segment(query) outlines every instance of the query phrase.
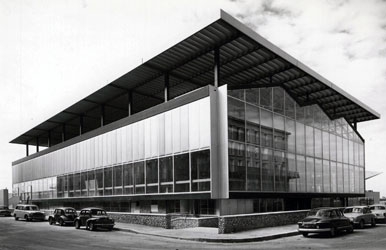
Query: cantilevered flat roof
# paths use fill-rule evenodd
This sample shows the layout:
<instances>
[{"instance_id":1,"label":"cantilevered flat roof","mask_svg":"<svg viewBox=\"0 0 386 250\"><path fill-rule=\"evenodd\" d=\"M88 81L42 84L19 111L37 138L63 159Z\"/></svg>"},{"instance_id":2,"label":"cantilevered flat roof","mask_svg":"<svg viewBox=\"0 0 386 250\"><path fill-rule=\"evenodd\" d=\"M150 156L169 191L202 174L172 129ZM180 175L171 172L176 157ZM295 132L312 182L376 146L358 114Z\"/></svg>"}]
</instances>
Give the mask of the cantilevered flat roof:
<instances>
[{"instance_id":1,"label":"cantilevered flat roof","mask_svg":"<svg viewBox=\"0 0 386 250\"><path fill-rule=\"evenodd\" d=\"M165 75L168 74L169 82L169 98L175 98L186 93L214 82L214 50L219 47L220 53L220 85L228 84L228 89L237 89L276 86L284 88L291 97L301 106L318 104L331 119L344 118L350 123L355 123L381 118L378 113L279 48L222 10L219 19L115 80L107 85L11 141L12 143L36 145L36 137L39 137L39 145L46 146L49 130L52 145L62 142L62 128L65 123L66 137L70 138L79 135L80 116L83 116L83 132L92 130L100 126L100 111L103 104L105 115L105 123L113 122L128 115L128 92L132 92L132 112L136 113L164 102Z\"/></svg>"}]
</instances>

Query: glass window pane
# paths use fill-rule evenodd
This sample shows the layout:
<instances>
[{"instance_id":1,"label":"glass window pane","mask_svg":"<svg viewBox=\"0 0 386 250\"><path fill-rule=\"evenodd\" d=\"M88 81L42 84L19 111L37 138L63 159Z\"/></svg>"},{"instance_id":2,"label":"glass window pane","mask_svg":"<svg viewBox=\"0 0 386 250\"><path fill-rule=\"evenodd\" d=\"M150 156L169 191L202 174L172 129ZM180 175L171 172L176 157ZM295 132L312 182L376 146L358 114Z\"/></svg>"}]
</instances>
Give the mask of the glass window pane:
<instances>
[{"instance_id":1,"label":"glass window pane","mask_svg":"<svg viewBox=\"0 0 386 250\"><path fill-rule=\"evenodd\" d=\"M262 179L263 191L274 191L274 185L273 157L272 153L273 154L272 150L266 148L262 148L261 150L262 156L261 154L262 162Z\"/></svg>"},{"instance_id":2,"label":"glass window pane","mask_svg":"<svg viewBox=\"0 0 386 250\"><path fill-rule=\"evenodd\" d=\"M134 163L134 168L135 192L137 194L141 194L145 192L144 186L143 185L145 184L144 173L144 162L136 162L138 163Z\"/></svg>"},{"instance_id":3,"label":"glass window pane","mask_svg":"<svg viewBox=\"0 0 386 250\"><path fill-rule=\"evenodd\" d=\"M343 161L344 163L348 163L349 159L349 154L348 156L349 150L348 141L347 139L343 139Z\"/></svg>"},{"instance_id":4,"label":"glass window pane","mask_svg":"<svg viewBox=\"0 0 386 250\"><path fill-rule=\"evenodd\" d=\"M165 158L160 158L160 179L161 183L164 182L172 182L173 180L173 172L172 157L163 157Z\"/></svg>"},{"instance_id":5,"label":"glass window pane","mask_svg":"<svg viewBox=\"0 0 386 250\"><path fill-rule=\"evenodd\" d=\"M288 188L289 192L296 192L296 182L299 178L299 174L296 169L296 162L295 155L293 154L288 153L287 156L288 174L288 182L289 187Z\"/></svg>"},{"instance_id":6,"label":"glass window pane","mask_svg":"<svg viewBox=\"0 0 386 250\"><path fill-rule=\"evenodd\" d=\"M124 194L133 194L134 190L133 189L133 182L134 184L133 177L133 165L131 164L125 164L123 167L123 176Z\"/></svg>"},{"instance_id":7,"label":"glass window pane","mask_svg":"<svg viewBox=\"0 0 386 250\"><path fill-rule=\"evenodd\" d=\"M306 159L306 165L307 183L307 192L315 192L315 173L314 158L308 157Z\"/></svg>"},{"instance_id":8,"label":"glass window pane","mask_svg":"<svg viewBox=\"0 0 386 250\"><path fill-rule=\"evenodd\" d=\"M191 155L191 162L192 160L191 167L191 172L192 180L199 179L209 179L210 177L210 150L203 150L205 151L192 152Z\"/></svg>"},{"instance_id":9,"label":"glass window pane","mask_svg":"<svg viewBox=\"0 0 386 250\"><path fill-rule=\"evenodd\" d=\"M315 142L315 157L322 158L322 131L318 129L315 128L314 130Z\"/></svg>"},{"instance_id":10,"label":"glass window pane","mask_svg":"<svg viewBox=\"0 0 386 250\"><path fill-rule=\"evenodd\" d=\"M272 147L273 145L273 128L272 130L273 124L273 120L272 113L265 110L261 109L261 142L262 146L268 147Z\"/></svg>"},{"instance_id":11,"label":"glass window pane","mask_svg":"<svg viewBox=\"0 0 386 250\"><path fill-rule=\"evenodd\" d=\"M344 192L344 188L343 171L343 164L341 163L337 163L337 179L338 193L342 193Z\"/></svg>"},{"instance_id":12,"label":"glass window pane","mask_svg":"<svg viewBox=\"0 0 386 250\"><path fill-rule=\"evenodd\" d=\"M229 176L230 190L245 190L246 169L245 160L245 145L242 143L240 143L229 141L228 145L229 149L228 153L229 155Z\"/></svg>"},{"instance_id":13,"label":"glass window pane","mask_svg":"<svg viewBox=\"0 0 386 250\"><path fill-rule=\"evenodd\" d=\"M298 155L296 156L297 166L297 171L299 175L299 178L297 182L297 192L306 192L306 176L305 161L305 157L300 155Z\"/></svg>"},{"instance_id":14,"label":"glass window pane","mask_svg":"<svg viewBox=\"0 0 386 250\"><path fill-rule=\"evenodd\" d=\"M354 166L350 165L349 166L349 181L350 189L350 193L354 193L355 191L355 177Z\"/></svg>"},{"instance_id":15,"label":"glass window pane","mask_svg":"<svg viewBox=\"0 0 386 250\"><path fill-rule=\"evenodd\" d=\"M303 124L298 122L296 122L296 152L299 154L305 154L305 128Z\"/></svg>"},{"instance_id":16,"label":"glass window pane","mask_svg":"<svg viewBox=\"0 0 386 250\"><path fill-rule=\"evenodd\" d=\"M330 169L331 173L330 177L331 183L331 191L332 193L336 193L337 191L337 163L335 162L331 162Z\"/></svg>"},{"instance_id":17,"label":"glass window pane","mask_svg":"<svg viewBox=\"0 0 386 250\"><path fill-rule=\"evenodd\" d=\"M315 191L318 192L323 192L323 169L322 160L320 159L315 159Z\"/></svg>"},{"instance_id":18,"label":"glass window pane","mask_svg":"<svg viewBox=\"0 0 386 250\"><path fill-rule=\"evenodd\" d=\"M295 153L295 124L294 120L290 119L286 119L286 125L285 125L287 140L287 148L288 152Z\"/></svg>"},{"instance_id":19,"label":"glass window pane","mask_svg":"<svg viewBox=\"0 0 386 250\"><path fill-rule=\"evenodd\" d=\"M228 95L241 100L244 100L244 90L242 89L240 90L228 90Z\"/></svg>"},{"instance_id":20,"label":"glass window pane","mask_svg":"<svg viewBox=\"0 0 386 250\"><path fill-rule=\"evenodd\" d=\"M261 106L267 109L272 110L272 88L261 88L260 91L260 106Z\"/></svg>"},{"instance_id":21,"label":"glass window pane","mask_svg":"<svg viewBox=\"0 0 386 250\"><path fill-rule=\"evenodd\" d=\"M305 124L305 111L304 107L299 106L301 105L296 104L296 121L301 123Z\"/></svg>"},{"instance_id":22,"label":"glass window pane","mask_svg":"<svg viewBox=\"0 0 386 250\"><path fill-rule=\"evenodd\" d=\"M274 134L274 147L277 149L285 150L286 148L286 142L285 144L286 138L286 134L284 130L284 117L279 115L274 115L274 129L275 127Z\"/></svg>"},{"instance_id":23,"label":"glass window pane","mask_svg":"<svg viewBox=\"0 0 386 250\"><path fill-rule=\"evenodd\" d=\"M97 191L96 195L99 196L103 196L103 169L99 169L95 171L96 179L96 187Z\"/></svg>"},{"instance_id":24,"label":"glass window pane","mask_svg":"<svg viewBox=\"0 0 386 250\"><path fill-rule=\"evenodd\" d=\"M327 160L331 159L330 158L329 155L330 151L329 148L330 144L329 139L329 133L324 131L323 132L323 158Z\"/></svg>"},{"instance_id":25,"label":"glass window pane","mask_svg":"<svg viewBox=\"0 0 386 250\"><path fill-rule=\"evenodd\" d=\"M246 155L247 159L247 187L248 191L260 191L261 189L261 183L260 170L261 172L260 163L260 154L259 147L258 147L251 145L247 145Z\"/></svg>"},{"instance_id":26,"label":"glass window pane","mask_svg":"<svg viewBox=\"0 0 386 250\"><path fill-rule=\"evenodd\" d=\"M313 106L306 106L305 109L305 124L309 126L313 126Z\"/></svg>"},{"instance_id":27,"label":"glass window pane","mask_svg":"<svg viewBox=\"0 0 386 250\"><path fill-rule=\"evenodd\" d=\"M152 183L158 183L158 159L152 159L154 160L150 160L146 161L146 182L147 184Z\"/></svg>"},{"instance_id":28,"label":"glass window pane","mask_svg":"<svg viewBox=\"0 0 386 250\"><path fill-rule=\"evenodd\" d=\"M229 139L241 141L245 141L245 110L244 103L237 100L231 99L233 98L228 98L228 113L229 135Z\"/></svg>"},{"instance_id":29,"label":"glass window pane","mask_svg":"<svg viewBox=\"0 0 386 250\"><path fill-rule=\"evenodd\" d=\"M295 103L290 96L286 93L285 94L285 115L290 118L295 119Z\"/></svg>"},{"instance_id":30,"label":"glass window pane","mask_svg":"<svg viewBox=\"0 0 386 250\"><path fill-rule=\"evenodd\" d=\"M114 194L117 195L121 195L122 193L123 178L122 177L122 165L118 166L116 166L113 168L114 176Z\"/></svg>"},{"instance_id":31,"label":"glass window pane","mask_svg":"<svg viewBox=\"0 0 386 250\"><path fill-rule=\"evenodd\" d=\"M309 156L314 156L314 139L313 128L309 126L305 126L306 128L306 154Z\"/></svg>"},{"instance_id":32,"label":"glass window pane","mask_svg":"<svg viewBox=\"0 0 386 250\"><path fill-rule=\"evenodd\" d=\"M174 158L175 180L176 181L180 181L189 180L189 154L179 154L181 155L175 155Z\"/></svg>"},{"instance_id":33,"label":"glass window pane","mask_svg":"<svg viewBox=\"0 0 386 250\"><path fill-rule=\"evenodd\" d=\"M349 193L350 192L349 179L350 178L349 173L349 168L347 164L343 164L343 169L344 167L343 171L344 175L343 177L344 181L344 191L345 193Z\"/></svg>"},{"instance_id":34,"label":"glass window pane","mask_svg":"<svg viewBox=\"0 0 386 250\"><path fill-rule=\"evenodd\" d=\"M256 107L252 105L247 104L246 107L246 127L247 125L246 132L246 139L248 143L257 144L261 143L260 142L260 134L259 109Z\"/></svg>"},{"instance_id":35,"label":"glass window pane","mask_svg":"<svg viewBox=\"0 0 386 250\"><path fill-rule=\"evenodd\" d=\"M275 87L274 89L273 87L273 106L274 112L281 113L279 114L284 114L284 91L283 89L279 87Z\"/></svg>"},{"instance_id":36,"label":"glass window pane","mask_svg":"<svg viewBox=\"0 0 386 250\"><path fill-rule=\"evenodd\" d=\"M286 191L287 173L286 162L285 153L281 151L275 151L274 154L274 164L275 170L274 168L275 174L275 191L282 192Z\"/></svg>"},{"instance_id":37,"label":"glass window pane","mask_svg":"<svg viewBox=\"0 0 386 250\"><path fill-rule=\"evenodd\" d=\"M253 88L255 89L248 89L248 91L246 91L246 101L253 104L258 105L259 105L259 89Z\"/></svg>"},{"instance_id":38,"label":"glass window pane","mask_svg":"<svg viewBox=\"0 0 386 250\"><path fill-rule=\"evenodd\" d=\"M104 169L104 186L105 190L104 195L112 195L112 168L110 167Z\"/></svg>"}]
</instances>

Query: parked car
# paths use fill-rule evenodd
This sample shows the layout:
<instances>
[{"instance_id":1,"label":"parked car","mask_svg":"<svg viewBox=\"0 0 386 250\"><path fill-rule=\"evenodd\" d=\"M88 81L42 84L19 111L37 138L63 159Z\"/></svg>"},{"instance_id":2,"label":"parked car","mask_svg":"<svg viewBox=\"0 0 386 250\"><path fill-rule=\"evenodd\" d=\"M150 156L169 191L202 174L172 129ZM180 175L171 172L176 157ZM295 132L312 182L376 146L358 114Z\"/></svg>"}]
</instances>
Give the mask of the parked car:
<instances>
[{"instance_id":1,"label":"parked car","mask_svg":"<svg viewBox=\"0 0 386 250\"><path fill-rule=\"evenodd\" d=\"M75 220L74 222L75 224L75 228L78 229L82 226L83 226L92 231L97 229L95 228L104 228L110 230L112 230L114 226L114 220L108 217L106 211L100 208L85 208L83 209L82 209L79 215Z\"/></svg>"},{"instance_id":2,"label":"parked car","mask_svg":"<svg viewBox=\"0 0 386 250\"><path fill-rule=\"evenodd\" d=\"M306 218L298 222L298 231L305 237L307 237L309 233L329 233L333 237L339 232L344 230L349 233L353 232L353 224L351 223L349 218L345 217L339 208L331 208L327 207L325 208L316 208L309 211Z\"/></svg>"},{"instance_id":3,"label":"parked car","mask_svg":"<svg viewBox=\"0 0 386 250\"><path fill-rule=\"evenodd\" d=\"M20 218L24 219L27 221L37 220L44 221L45 219L45 214L39 210L39 207L35 205L27 204L20 204L18 205L17 205L14 211L14 216L15 220L18 220Z\"/></svg>"},{"instance_id":4,"label":"parked car","mask_svg":"<svg viewBox=\"0 0 386 250\"><path fill-rule=\"evenodd\" d=\"M0 216L5 216L3 217L7 216L11 216L11 210L7 209L9 208L5 206L0 206Z\"/></svg>"},{"instance_id":5,"label":"parked car","mask_svg":"<svg viewBox=\"0 0 386 250\"><path fill-rule=\"evenodd\" d=\"M373 204L375 205L370 205L369 207L371 211L376 217L376 219L382 221L386 221L386 205L380 204Z\"/></svg>"},{"instance_id":6,"label":"parked car","mask_svg":"<svg viewBox=\"0 0 386 250\"><path fill-rule=\"evenodd\" d=\"M347 207L344 211L344 216L348 217L350 219L354 226L357 226L362 229L364 228L365 224L369 224L373 227L376 226L376 216L373 214L368 206L354 206L352 207Z\"/></svg>"},{"instance_id":7,"label":"parked car","mask_svg":"<svg viewBox=\"0 0 386 250\"><path fill-rule=\"evenodd\" d=\"M60 226L63 226L67 224L73 224L75 219L77 216L76 210L73 208L69 207L65 207L63 208L57 208L55 209L53 214L49 216L48 220L50 225L52 225L58 223L59 223Z\"/></svg>"}]
</instances>

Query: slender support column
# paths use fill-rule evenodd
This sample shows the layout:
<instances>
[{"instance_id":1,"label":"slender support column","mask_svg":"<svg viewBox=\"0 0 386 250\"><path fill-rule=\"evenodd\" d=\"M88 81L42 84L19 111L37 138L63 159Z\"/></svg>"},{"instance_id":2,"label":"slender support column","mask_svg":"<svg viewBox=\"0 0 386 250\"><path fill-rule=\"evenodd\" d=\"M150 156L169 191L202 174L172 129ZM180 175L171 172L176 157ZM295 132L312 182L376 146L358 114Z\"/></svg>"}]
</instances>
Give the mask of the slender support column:
<instances>
[{"instance_id":1,"label":"slender support column","mask_svg":"<svg viewBox=\"0 0 386 250\"><path fill-rule=\"evenodd\" d=\"M51 137L51 133L52 132L48 131L48 139L47 143L48 147L51 147L52 146Z\"/></svg>"},{"instance_id":2,"label":"slender support column","mask_svg":"<svg viewBox=\"0 0 386 250\"><path fill-rule=\"evenodd\" d=\"M131 116L132 112L132 91L128 91L128 116Z\"/></svg>"},{"instance_id":3,"label":"slender support column","mask_svg":"<svg viewBox=\"0 0 386 250\"><path fill-rule=\"evenodd\" d=\"M80 115L79 120L79 135L82 135L83 134L84 126L84 119L83 115Z\"/></svg>"},{"instance_id":4,"label":"slender support column","mask_svg":"<svg viewBox=\"0 0 386 250\"><path fill-rule=\"evenodd\" d=\"M36 152L39 152L39 137L36 137Z\"/></svg>"},{"instance_id":5,"label":"slender support column","mask_svg":"<svg viewBox=\"0 0 386 250\"><path fill-rule=\"evenodd\" d=\"M100 123L101 127L104 126L105 122L105 109L104 105L101 105L101 110L100 119Z\"/></svg>"},{"instance_id":6,"label":"slender support column","mask_svg":"<svg viewBox=\"0 0 386 250\"><path fill-rule=\"evenodd\" d=\"M63 143L66 139L66 130L65 123L63 123L62 126L62 141Z\"/></svg>"},{"instance_id":7,"label":"slender support column","mask_svg":"<svg viewBox=\"0 0 386 250\"><path fill-rule=\"evenodd\" d=\"M26 145L26 156L29 156L29 142L27 142Z\"/></svg>"},{"instance_id":8,"label":"slender support column","mask_svg":"<svg viewBox=\"0 0 386 250\"><path fill-rule=\"evenodd\" d=\"M354 128L354 129L357 133L357 121L355 117L353 124Z\"/></svg>"},{"instance_id":9,"label":"slender support column","mask_svg":"<svg viewBox=\"0 0 386 250\"><path fill-rule=\"evenodd\" d=\"M164 101L166 102L170 99L169 92L169 73L165 73L164 78Z\"/></svg>"},{"instance_id":10,"label":"slender support column","mask_svg":"<svg viewBox=\"0 0 386 250\"><path fill-rule=\"evenodd\" d=\"M215 48L214 53L214 86L217 88L220 84L220 78L219 80L220 72L220 50L219 48Z\"/></svg>"}]
</instances>

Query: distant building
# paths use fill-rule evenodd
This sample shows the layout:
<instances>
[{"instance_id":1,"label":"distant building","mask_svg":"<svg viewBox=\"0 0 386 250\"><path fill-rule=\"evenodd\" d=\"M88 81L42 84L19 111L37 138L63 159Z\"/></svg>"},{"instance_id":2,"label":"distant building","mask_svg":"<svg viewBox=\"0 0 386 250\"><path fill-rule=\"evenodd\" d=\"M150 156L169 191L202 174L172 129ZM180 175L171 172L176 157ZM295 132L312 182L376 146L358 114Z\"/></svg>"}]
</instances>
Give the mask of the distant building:
<instances>
[{"instance_id":1,"label":"distant building","mask_svg":"<svg viewBox=\"0 0 386 250\"><path fill-rule=\"evenodd\" d=\"M221 215L310 208L321 205L345 205L350 197L365 197L365 173L364 139L357 130L357 123L380 118L379 114L274 45L226 13L222 11L219 19L68 108L14 139L11 143L27 145L26 157L13 162L13 194L25 201L30 200L44 208L59 206L72 206L78 209L89 206L98 206L110 211L207 214ZM28 145L49 147L29 156Z\"/></svg>"},{"instance_id":2,"label":"distant building","mask_svg":"<svg viewBox=\"0 0 386 250\"><path fill-rule=\"evenodd\" d=\"M9 203L8 202L8 189L0 189L0 206L4 206L8 207Z\"/></svg>"}]
</instances>

